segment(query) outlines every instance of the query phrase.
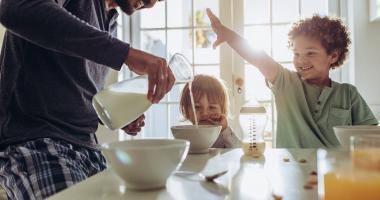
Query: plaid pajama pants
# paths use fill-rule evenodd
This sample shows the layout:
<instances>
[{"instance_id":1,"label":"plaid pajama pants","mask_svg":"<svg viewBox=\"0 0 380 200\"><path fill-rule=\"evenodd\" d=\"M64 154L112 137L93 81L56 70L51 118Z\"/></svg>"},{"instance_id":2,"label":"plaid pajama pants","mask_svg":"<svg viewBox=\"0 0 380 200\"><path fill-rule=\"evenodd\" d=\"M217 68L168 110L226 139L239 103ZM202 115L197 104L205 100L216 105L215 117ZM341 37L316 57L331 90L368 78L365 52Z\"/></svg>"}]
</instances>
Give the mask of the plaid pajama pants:
<instances>
[{"instance_id":1,"label":"plaid pajama pants","mask_svg":"<svg viewBox=\"0 0 380 200\"><path fill-rule=\"evenodd\" d=\"M44 199L55 193L83 180L105 169L106 167L106 162L100 151L92 150L68 143L62 140L47 138L42 138L12 146L9 146L5 149L0 151L0 186L4 188L9 199Z\"/></svg>"}]
</instances>

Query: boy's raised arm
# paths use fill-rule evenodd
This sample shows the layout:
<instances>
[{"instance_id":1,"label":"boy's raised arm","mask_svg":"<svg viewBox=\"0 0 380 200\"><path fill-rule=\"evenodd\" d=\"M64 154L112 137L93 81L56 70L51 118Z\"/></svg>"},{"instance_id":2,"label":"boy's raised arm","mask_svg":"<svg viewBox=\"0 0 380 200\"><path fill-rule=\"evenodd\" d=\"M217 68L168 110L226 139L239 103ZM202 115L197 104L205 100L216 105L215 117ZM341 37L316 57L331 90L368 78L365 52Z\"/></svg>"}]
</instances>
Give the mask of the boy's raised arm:
<instances>
[{"instance_id":1,"label":"boy's raised arm","mask_svg":"<svg viewBox=\"0 0 380 200\"><path fill-rule=\"evenodd\" d=\"M257 67L267 80L273 83L278 73L278 67L281 66L262 50L254 50L251 48L246 40L235 32L223 25L218 18L214 15L210 9L207 9L207 14L211 22L212 29L217 34L217 40L213 43L213 48L215 48L223 42L227 42L231 48L235 50L241 57L251 64Z\"/></svg>"}]
</instances>

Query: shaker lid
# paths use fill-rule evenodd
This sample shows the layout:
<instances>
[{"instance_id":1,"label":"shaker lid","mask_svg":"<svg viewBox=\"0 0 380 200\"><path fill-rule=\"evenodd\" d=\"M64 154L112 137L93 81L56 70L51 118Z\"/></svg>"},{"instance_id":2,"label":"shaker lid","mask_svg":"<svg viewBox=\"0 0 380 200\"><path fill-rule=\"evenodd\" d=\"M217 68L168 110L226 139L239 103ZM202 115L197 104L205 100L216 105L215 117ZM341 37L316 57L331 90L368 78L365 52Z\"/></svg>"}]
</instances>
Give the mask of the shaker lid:
<instances>
[{"instance_id":1,"label":"shaker lid","mask_svg":"<svg viewBox=\"0 0 380 200\"><path fill-rule=\"evenodd\" d=\"M266 114L266 110L265 107L257 105L245 105L241 107L240 112L242 114L254 113L259 114Z\"/></svg>"}]
</instances>

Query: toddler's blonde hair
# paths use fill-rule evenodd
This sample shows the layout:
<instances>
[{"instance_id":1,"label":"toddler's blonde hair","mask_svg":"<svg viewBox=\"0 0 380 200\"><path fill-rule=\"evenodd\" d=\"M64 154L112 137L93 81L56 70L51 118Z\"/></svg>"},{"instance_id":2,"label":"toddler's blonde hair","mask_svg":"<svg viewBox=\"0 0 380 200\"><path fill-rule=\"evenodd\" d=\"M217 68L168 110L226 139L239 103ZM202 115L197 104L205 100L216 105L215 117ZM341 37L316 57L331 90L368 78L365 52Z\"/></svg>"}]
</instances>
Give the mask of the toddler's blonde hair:
<instances>
[{"instance_id":1,"label":"toddler's blonde hair","mask_svg":"<svg viewBox=\"0 0 380 200\"><path fill-rule=\"evenodd\" d=\"M213 76L207 75L198 75L194 76L194 79L192 83L192 92L194 96L194 102L199 101L203 95L207 95L208 100L213 103L217 103L220 104L222 113L227 116L228 114L228 110L229 102L227 89L225 85L222 80ZM189 88L189 84L187 83L184 88L181 95L180 106L180 110L182 114L186 119L190 119L191 111L191 102Z\"/></svg>"}]
</instances>

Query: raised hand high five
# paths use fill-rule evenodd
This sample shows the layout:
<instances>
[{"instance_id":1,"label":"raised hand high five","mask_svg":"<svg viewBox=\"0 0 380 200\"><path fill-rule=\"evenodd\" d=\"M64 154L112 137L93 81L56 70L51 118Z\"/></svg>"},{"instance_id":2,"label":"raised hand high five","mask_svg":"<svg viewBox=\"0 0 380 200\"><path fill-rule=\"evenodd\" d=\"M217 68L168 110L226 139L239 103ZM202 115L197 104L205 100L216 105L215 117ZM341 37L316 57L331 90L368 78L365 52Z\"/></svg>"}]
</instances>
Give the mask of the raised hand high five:
<instances>
[{"instance_id":1,"label":"raised hand high five","mask_svg":"<svg viewBox=\"0 0 380 200\"><path fill-rule=\"evenodd\" d=\"M216 17L212 11L208 8L207 7L206 11L211 23L212 29L216 34L217 36L217 40L213 43L213 47L214 49L222 43L227 41L228 39L228 33L230 30L221 23L218 17Z\"/></svg>"},{"instance_id":2,"label":"raised hand high five","mask_svg":"<svg viewBox=\"0 0 380 200\"><path fill-rule=\"evenodd\" d=\"M208 7L206 11L209 18L211 22L212 30L217 34L217 40L214 42L213 47L214 49L222 43L225 42L244 59L254 66L256 66L268 81L273 83L274 80L277 74L279 64L275 61L262 50L253 50L247 41L237 33L223 25L219 19L212 12Z\"/></svg>"}]
</instances>

